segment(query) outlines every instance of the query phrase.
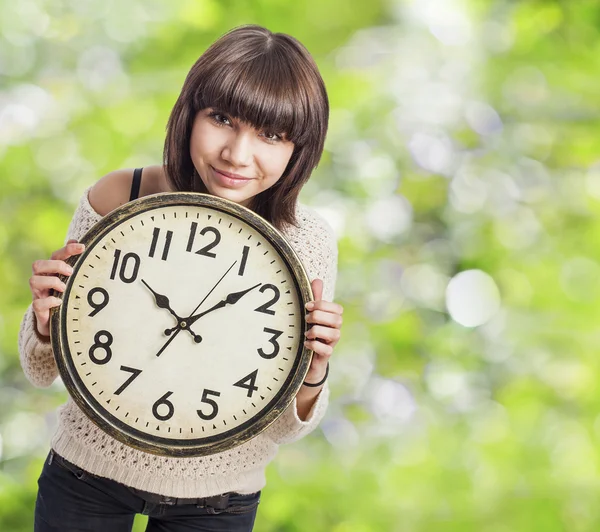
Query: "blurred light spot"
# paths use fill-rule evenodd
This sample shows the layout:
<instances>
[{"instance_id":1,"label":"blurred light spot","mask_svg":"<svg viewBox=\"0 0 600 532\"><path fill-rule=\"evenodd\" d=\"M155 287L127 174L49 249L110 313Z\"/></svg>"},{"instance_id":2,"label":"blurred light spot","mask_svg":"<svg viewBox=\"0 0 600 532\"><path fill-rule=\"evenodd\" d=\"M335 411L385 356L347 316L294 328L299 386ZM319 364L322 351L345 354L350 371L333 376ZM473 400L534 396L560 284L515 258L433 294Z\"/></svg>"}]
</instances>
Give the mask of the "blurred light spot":
<instances>
[{"instance_id":1,"label":"blurred light spot","mask_svg":"<svg viewBox=\"0 0 600 532\"><path fill-rule=\"evenodd\" d=\"M521 191L510 175L493 169L489 169L485 171L483 181L488 189L487 200L487 204L491 215L503 215L512 214L518 206L518 201L521 196Z\"/></svg>"},{"instance_id":2,"label":"blurred light spot","mask_svg":"<svg viewBox=\"0 0 600 532\"><path fill-rule=\"evenodd\" d=\"M35 154L35 159L38 166L42 169L48 171L58 171L59 174L70 167L75 166L78 158L78 144L74 136L66 132L63 136L45 139L41 143Z\"/></svg>"},{"instance_id":3,"label":"blurred light spot","mask_svg":"<svg viewBox=\"0 0 600 532\"><path fill-rule=\"evenodd\" d=\"M336 357L336 371L331 373L331 378L336 390L345 397L357 401L361 399L364 390L372 376L376 357L375 350L370 340L364 337L368 333L361 331L362 327L353 325L352 329L345 331L344 336L344 342L338 345L339 353Z\"/></svg>"},{"instance_id":4,"label":"blurred light spot","mask_svg":"<svg viewBox=\"0 0 600 532\"><path fill-rule=\"evenodd\" d=\"M553 359L548 361L540 367L537 374L542 381L550 385L561 395L565 398L571 400L576 400L585 395L587 395L588 391L596 388L595 377L587 365L578 360L574 359L559 360Z\"/></svg>"},{"instance_id":5,"label":"blurred light spot","mask_svg":"<svg viewBox=\"0 0 600 532\"><path fill-rule=\"evenodd\" d=\"M125 2L114 6L114 8L108 11L103 21L105 30L107 37L117 42L128 43L141 39L146 35L149 18L146 11L147 7L142 2ZM135 24L131 23L135 20Z\"/></svg>"},{"instance_id":6,"label":"blurred light spot","mask_svg":"<svg viewBox=\"0 0 600 532\"><path fill-rule=\"evenodd\" d=\"M100 92L116 78L123 76L123 71L119 55L113 50L107 47L95 46L81 53L78 61L77 72L79 79L84 86L93 91Z\"/></svg>"},{"instance_id":7,"label":"blurred light spot","mask_svg":"<svg viewBox=\"0 0 600 532\"><path fill-rule=\"evenodd\" d=\"M466 327L477 327L489 321L499 309L501 304L499 291L492 277L480 270L466 270L455 275L448 284L446 291L446 305L451 318L458 323Z\"/></svg>"},{"instance_id":8,"label":"blurred light spot","mask_svg":"<svg viewBox=\"0 0 600 532\"><path fill-rule=\"evenodd\" d=\"M3 429L4 443L4 458L8 459L26 455L31 452L46 439L46 431L44 425L44 420L42 416L35 414L23 412L17 412L6 422Z\"/></svg>"},{"instance_id":9,"label":"blurred light spot","mask_svg":"<svg viewBox=\"0 0 600 532\"><path fill-rule=\"evenodd\" d=\"M313 206L314 210L330 225L338 239L344 235L348 210L345 198L340 194L332 190L325 190L321 189L314 200L320 203Z\"/></svg>"},{"instance_id":10,"label":"blurred light spot","mask_svg":"<svg viewBox=\"0 0 600 532\"><path fill-rule=\"evenodd\" d=\"M90 0L70 0L68 3L68 8L82 20L97 20L105 18L111 9L114 9L115 3L111 0L98 1Z\"/></svg>"},{"instance_id":11,"label":"blurred light spot","mask_svg":"<svg viewBox=\"0 0 600 532\"><path fill-rule=\"evenodd\" d=\"M388 322L397 318L400 313L404 299L400 294L393 294L387 287L380 290L370 290L366 296L365 313L373 323L377 323Z\"/></svg>"},{"instance_id":12,"label":"blurred light spot","mask_svg":"<svg viewBox=\"0 0 600 532\"><path fill-rule=\"evenodd\" d=\"M408 147L416 163L421 167L431 172L444 174L450 171L453 163L454 154L451 142L447 136L441 133L437 134L419 133L414 134L408 143Z\"/></svg>"},{"instance_id":13,"label":"blurred light spot","mask_svg":"<svg viewBox=\"0 0 600 532\"><path fill-rule=\"evenodd\" d=\"M538 68L532 67L520 67L512 73L504 84L502 88L504 96L510 103L520 106L534 105L542 103L548 97L548 89L546 79L544 75Z\"/></svg>"},{"instance_id":14,"label":"blurred light spot","mask_svg":"<svg viewBox=\"0 0 600 532\"><path fill-rule=\"evenodd\" d=\"M469 125L473 130L481 135L490 135L501 131L503 126L502 121L495 109L485 102L472 102L467 105L466 112L466 118Z\"/></svg>"},{"instance_id":15,"label":"blurred light spot","mask_svg":"<svg viewBox=\"0 0 600 532\"><path fill-rule=\"evenodd\" d=\"M335 447L353 447L359 444L360 438L359 434L353 423L342 417L336 417L327 420L323 423L321 428L328 442Z\"/></svg>"},{"instance_id":16,"label":"blurred light spot","mask_svg":"<svg viewBox=\"0 0 600 532\"><path fill-rule=\"evenodd\" d=\"M483 360L495 364L506 362L508 362L507 367L511 367L510 361L514 354L514 347L506 342L504 341L494 340L496 341L489 341L485 348L481 354ZM519 366L513 373L519 373L519 370L522 369L519 362Z\"/></svg>"},{"instance_id":17,"label":"blurred light spot","mask_svg":"<svg viewBox=\"0 0 600 532\"><path fill-rule=\"evenodd\" d=\"M556 475L562 482L575 483L583 482L587 483L596 481L598 473L598 462L596 450L592 444L586 430L579 423L572 421L562 423L555 434L554 445L550 458L550 463Z\"/></svg>"},{"instance_id":18,"label":"blurred light spot","mask_svg":"<svg viewBox=\"0 0 600 532\"><path fill-rule=\"evenodd\" d=\"M368 195L375 197L394 193L398 186L399 176L395 162L390 156L384 154L380 154L367 158L361 159L357 167L358 176L361 181L363 188Z\"/></svg>"},{"instance_id":19,"label":"blurred light spot","mask_svg":"<svg viewBox=\"0 0 600 532\"><path fill-rule=\"evenodd\" d=\"M390 47L380 30L377 34L374 29L367 29L359 30L354 36L348 45L339 49L336 55L336 66L340 69L358 69L362 70L372 68L378 66L385 58L390 57L391 53Z\"/></svg>"},{"instance_id":20,"label":"blurred light spot","mask_svg":"<svg viewBox=\"0 0 600 532\"><path fill-rule=\"evenodd\" d=\"M437 310L444 311L444 294L448 281L448 277L440 273L434 266L427 264L419 264L407 267L404 271L401 278L401 289L405 296L420 306Z\"/></svg>"},{"instance_id":21,"label":"blurred light spot","mask_svg":"<svg viewBox=\"0 0 600 532\"><path fill-rule=\"evenodd\" d=\"M590 302L596 300L600 297L600 267L597 262L585 257L575 257L565 262L561 268L560 279L560 284L563 291L569 299L579 302Z\"/></svg>"},{"instance_id":22,"label":"blurred light spot","mask_svg":"<svg viewBox=\"0 0 600 532\"><path fill-rule=\"evenodd\" d=\"M460 3L449 0L420 0L410 4L410 12L415 19L423 21L428 27L431 33L440 41L444 44L452 46L468 44L472 37L472 28L470 20L461 8Z\"/></svg>"},{"instance_id":23,"label":"blurred light spot","mask_svg":"<svg viewBox=\"0 0 600 532\"><path fill-rule=\"evenodd\" d=\"M5 39L11 43L18 46L28 46L34 44L36 39L43 35L50 25L50 17L42 10L41 6L44 3L28 0L21 0L10 4L10 10L8 7L3 10L0 21L2 34Z\"/></svg>"},{"instance_id":24,"label":"blurred light spot","mask_svg":"<svg viewBox=\"0 0 600 532\"><path fill-rule=\"evenodd\" d=\"M366 159L371 157L372 149L366 141L360 140L359 141L343 142L334 147L333 158L334 167L340 168L344 173L347 180L359 180L358 174L356 170L362 163Z\"/></svg>"},{"instance_id":25,"label":"blurred light spot","mask_svg":"<svg viewBox=\"0 0 600 532\"><path fill-rule=\"evenodd\" d=\"M487 188L482 180L473 174L462 171L451 180L449 199L451 204L456 211L470 214L481 210L485 205L487 198Z\"/></svg>"},{"instance_id":26,"label":"blurred light spot","mask_svg":"<svg viewBox=\"0 0 600 532\"><path fill-rule=\"evenodd\" d=\"M460 88L449 83L436 81L423 84L406 93L401 101L402 107L402 112L396 111L395 116L398 128L402 131L406 122L411 126L411 131L415 129L417 125L436 127L455 127L456 123L463 120L464 97ZM433 139L450 145L449 137L441 129L435 136L431 135Z\"/></svg>"},{"instance_id":27,"label":"blurred light spot","mask_svg":"<svg viewBox=\"0 0 600 532\"><path fill-rule=\"evenodd\" d=\"M366 214L366 223L373 235L382 240L387 241L391 240L396 236L405 232L411 227L413 214L412 207L405 197L398 195L394 195L372 202Z\"/></svg>"},{"instance_id":28,"label":"blurred light spot","mask_svg":"<svg viewBox=\"0 0 600 532\"><path fill-rule=\"evenodd\" d=\"M467 385L465 372L435 364L431 364L427 366L425 374L428 387L434 397L438 399L445 399L457 393Z\"/></svg>"},{"instance_id":29,"label":"blurred light spot","mask_svg":"<svg viewBox=\"0 0 600 532\"><path fill-rule=\"evenodd\" d=\"M506 248L515 250L528 248L536 242L542 232L542 228L532 209L525 207L518 208L508 216L494 220L494 233L498 241Z\"/></svg>"},{"instance_id":30,"label":"blurred light spot","mask_svg":"<svg viewBox=\"0 0 600 532\"><path fill-rule=\"evenodd\" d=\"M495 342L500 344L506 339L508 312L506 308L500 308L490 320L480 327L480 332L483 338L487 341L488 345Z\"/></svg>"},{"instance_id":31,"label":"blurred light spot","mask_svg":"<svg viewBox=\"0 0 600 532\"><path fill-rule=\"evenodd\" d=\"M11 145L17 145L24 142L37 135L40 122L44 116L52 111L54 102L51 96L45 90L33 85L19 85L6 95L0 94L0 144Z\"/></svg>"},{"instance_id":32,"label":"blurred light spot","mask_svg":"<svg viewBox=\"0 0 600 532\"><path fill-rule=\"evenodd\" d=\"M545 201L552 194L554 194L554 185L546 167L540 161L525 157L521 157L511 175L512 179L518 188L521 200L530 203Z\"/></svg>"},{"instance_id":33,"label":"blurred light spot","mask_svg":"<svg viewBox=\"0 0 600 532\"><path fill-rule=\"evenodd\" d=\"M426 367L425 374L425 380L432 396L441 401L448 403L454 408L460 411L470 411L479 409L482 402L488 401L491 394L489 388L487 381L484 375L474 372L466 372L460 368L456 368L443 364L437 364L431 363Z\"/></svg>"},{"instance_id":34,"label":"blurred light spot","mask_svg":"<svg viewBox=\"0 0 600 532\"><path fill-rule=\"evenodd\" d=\"M453 224L449 226L449 230L451 237L451 243L457 254L463 258L471 258L480 257L482 246L487 246L487 235L483 236L482 226L481 222L474 219L475 217L466 218L458 220Z\"/></svg>"},{"instance_id":35,"label":"blurred light spot","mask_svg":"<svg viewBox=\"0 0 600 532\"><path fill-rule=\"evenodd\" d=\"M370 386L368 400L370 408L375 416L382 422L389 423L403 424L409 422L416 410L416 405L412 395L407 387L396 381L379 378L375 378Z\"/></svg>"},{"instance_id":36,"label":"blurred light spot","mask_svg":"<svg viewBox=\"0 0 600 532\"><path fill-rule=\"evenodd\" d=\"M508 24L503 24L493 20L484 22L482 29L481 36L484 43L490 51L497 53L507 52L513 46L515 38L513 28Z\"/></svg>"},{"instance_id":37,"label":"blurred light spot","mask_svg":"<svg viewBox=\"0 0 600 532\"><path fill-rule=\"evenodd\" d=\"M9 77L18 77L23 76L28 73L35 64L36 54L36 49L33 44L25 45L11 45L7 42L0 46L0 74Z\"/></svg>"},{"instance_id":38,"label":"blurred light spot","mask_svg":"<svg viewBox=\"0 0 600 532\"><path fill-rule=\"evenodd\" d=\"M17 104L11 103L2 108L0 112L0 140L3 144L7 144L18 139L21 140L25 133L34 130L38 122L37 117L32 109L23 104Z\"/></svg>"},{"instance_id":39,"label":"blurred light spot","mask_svg":"<svg viewBox=\"0 0 600 532\"><path fill-rule=\"evenodd\" d=\"M443 272L452 270L456 263L456 252L450 241L445 238L433 238L422 245L418 252L418 261L420 262L434 264ZM399 264L397 267L400 268Z\"/></svg>"},{"instance_id":40,"label":"blurred light spot","mask_svg":"<svg viewBox=\"0 0 600 532\"><path fill-rule=\"evenodd\" d=\"M538 160L545 160L551 153L555 139L555 135L547 126L532 124L518 124L513 129L511 137L511 142L515 150L525 155L533 157Z\"/></svg>"}]
</instances>

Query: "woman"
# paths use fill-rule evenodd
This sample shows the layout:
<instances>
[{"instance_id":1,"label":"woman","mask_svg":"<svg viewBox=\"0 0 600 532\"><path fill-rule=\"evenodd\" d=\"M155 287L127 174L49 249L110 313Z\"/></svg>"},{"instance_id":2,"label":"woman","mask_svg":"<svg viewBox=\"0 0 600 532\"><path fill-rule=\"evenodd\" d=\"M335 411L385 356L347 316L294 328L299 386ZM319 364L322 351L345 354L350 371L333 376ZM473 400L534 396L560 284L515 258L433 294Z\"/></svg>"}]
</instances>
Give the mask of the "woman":
<instances>
[{"instance_id":1,"label":"woman","mask_svg":"<svg viewBox=\"0 0 600 532\"><path fill-rule=\"evenodd\" d=\"M212 194L249 207L283 232L305 266L312 283L314 301L307 305L307 322L312 324L305 345L315 353L305 381L292 404L272 426L245 444L209 457L181 458L159 457L128 447L97 428L70 399L60 411L59 424L40 478L35 518L35 531L130 531L136 512L149 515L148 531L213 530L252 531L267 464L274 458L279 444L295 441L314 430L325 412L329 394L327 386L328 360L340 337L342 307L332 302L337 264L337 246L330 227L313 212L297 203L300 190L321 158L328 122L328 100L323 81L311 56L297 40L285 34L275 34L256 25L234 29L214 43L193 66L186 79L167 126L163 165L147 167L139 171L121 170L110 173L84 192L69 228L66 245L54 253L50 260L35 261L30 284L34 299L23 320L19 341L22 366L28 379L36 386L49 386L58 375L49 340L49 310L62 302L50 293L66 289L56 274L70 275L72 271L64 260L83 251L83 245L76 242L104 215L135 197L172 191L194 191Z\"/></svg>"}]
</instances>

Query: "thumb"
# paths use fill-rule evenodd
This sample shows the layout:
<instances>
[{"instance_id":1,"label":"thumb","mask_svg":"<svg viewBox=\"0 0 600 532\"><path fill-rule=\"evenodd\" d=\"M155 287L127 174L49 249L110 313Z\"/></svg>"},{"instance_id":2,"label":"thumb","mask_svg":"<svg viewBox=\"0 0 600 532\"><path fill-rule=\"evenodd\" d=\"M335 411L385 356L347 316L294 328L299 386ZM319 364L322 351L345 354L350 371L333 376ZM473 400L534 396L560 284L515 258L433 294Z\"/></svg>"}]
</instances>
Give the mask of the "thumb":
<instances>
[{"instance_id":1,"label":"thumb","mask_svg":"<svg viewBox=\"0 0 600 532\"><path fill-rule=\"evenodd\" d=\"M318 301L322 299L323 289L323 281L320 279L315 279L311 282L312 292L313 290L314 301Z\"/></svg>"}]
</instances>

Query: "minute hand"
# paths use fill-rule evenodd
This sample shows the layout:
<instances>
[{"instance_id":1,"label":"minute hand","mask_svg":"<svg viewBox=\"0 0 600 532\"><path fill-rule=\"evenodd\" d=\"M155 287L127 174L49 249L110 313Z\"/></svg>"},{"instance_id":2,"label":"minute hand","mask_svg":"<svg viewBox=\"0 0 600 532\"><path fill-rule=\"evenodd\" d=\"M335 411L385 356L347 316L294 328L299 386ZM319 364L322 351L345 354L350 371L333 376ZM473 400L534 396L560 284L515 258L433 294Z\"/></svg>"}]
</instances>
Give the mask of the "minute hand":
<instances>
[{"instance_id":1,"label":"minute hand","mask_svg":"<svg viewBox=\"0 0 600 532\"><path fill-rule=\"evenodd\" d=\"M226 298L215 305L209 309L196 315L190 317L186 320L188 327L200 318L205 315L217 309L222 308L228 304L234 304L238 302L244 295L261 285L263 283L259 283L254 286L245 290L228 294Z\"/></svg>"}]
</instances>

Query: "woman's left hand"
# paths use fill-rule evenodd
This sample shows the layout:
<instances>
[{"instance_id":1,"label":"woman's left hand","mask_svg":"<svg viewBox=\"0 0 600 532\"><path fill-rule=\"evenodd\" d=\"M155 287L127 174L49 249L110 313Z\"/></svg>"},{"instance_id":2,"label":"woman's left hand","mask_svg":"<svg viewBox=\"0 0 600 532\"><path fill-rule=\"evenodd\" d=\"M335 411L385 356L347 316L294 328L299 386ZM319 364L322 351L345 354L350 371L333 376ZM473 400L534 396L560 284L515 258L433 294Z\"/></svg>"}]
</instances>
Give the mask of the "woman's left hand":
<instances>
[{"instance_id":1,"label":"woman's left hand","mask_svg":"<svg viewBox=\"0 0 600 532\"><path fill-rule=\"evenodd\" d=\"M306 308L309 312L306 317L307 324L312 325L306 333L305 346L314 352L311 364L305 382L313 383L320 382L325 375L329 359L341 336L341 331L343 307L336 303L327 301L322 299L323 287L323 280L315 279L311 283L314 301L307 303Z\"/></svg>"}]
</instances>

